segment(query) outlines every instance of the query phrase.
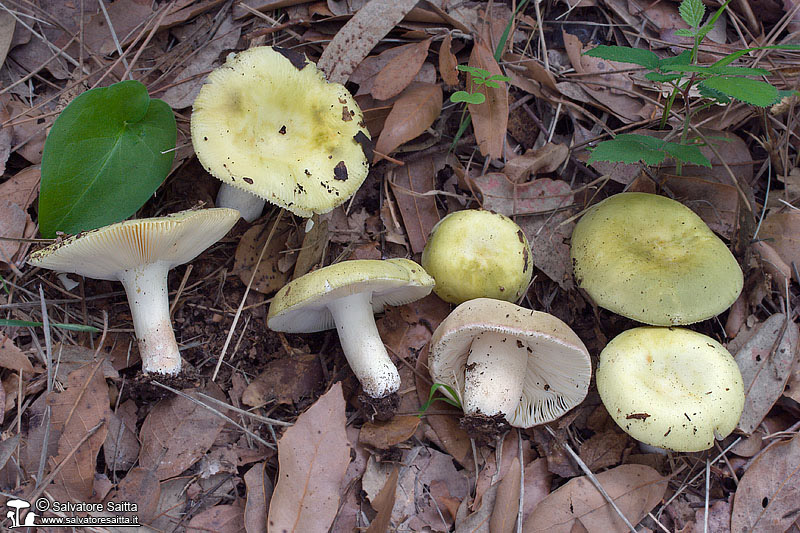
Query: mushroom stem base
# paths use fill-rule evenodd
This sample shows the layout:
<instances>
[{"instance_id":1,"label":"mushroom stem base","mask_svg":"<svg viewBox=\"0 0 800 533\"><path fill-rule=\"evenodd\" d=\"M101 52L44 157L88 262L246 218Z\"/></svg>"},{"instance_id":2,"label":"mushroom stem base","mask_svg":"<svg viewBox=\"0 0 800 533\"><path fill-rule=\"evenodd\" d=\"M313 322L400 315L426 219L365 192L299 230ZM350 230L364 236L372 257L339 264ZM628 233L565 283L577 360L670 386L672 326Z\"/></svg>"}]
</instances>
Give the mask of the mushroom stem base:
<instances>
[{"instance_id":1,"label":"mushroom stem base","mask_svg":"<svg viewBox=\"0 0 800 533\"><path fill-rule=\"evenodd\" d=\"M142 364L142 371L146 374L153 373L171 375L177 375L181 369L181 358L170 320L167 280L168 263L160 261L124 271L120 275L120 280L125 288L131 312Z\"/></svg>"},{"instance_id":2,"label":"mushroom stem base","mask_svg":"<svg viewBox=\"0 0 800 533\"><path fill-rule=\"evenodd\" d=\"M459 420L460 426L471 438L473 438L480 443L489 443L495 441L512 428L507 421L504 415L501 413L493 416L489 416L478 414L466 415Z\"/></svg>"}]
</instances>

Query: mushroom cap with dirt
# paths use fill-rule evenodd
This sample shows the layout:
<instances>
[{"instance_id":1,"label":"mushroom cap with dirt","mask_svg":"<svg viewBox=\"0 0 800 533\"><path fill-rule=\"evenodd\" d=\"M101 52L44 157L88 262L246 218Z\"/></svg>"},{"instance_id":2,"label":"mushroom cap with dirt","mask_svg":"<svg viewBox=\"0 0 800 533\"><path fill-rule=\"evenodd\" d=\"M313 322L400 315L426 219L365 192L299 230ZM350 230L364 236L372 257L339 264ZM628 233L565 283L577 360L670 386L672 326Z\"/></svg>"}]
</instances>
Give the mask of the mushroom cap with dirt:
<instances>
[{"instance_id":1,"label":"mushroom cap with dirt","mask_svg":"<svg viewBox=\"0 0 800 533\"><path fill-rule=\"evenodd\" d=\"M479 298L462 303L441 323L434 333L430 345L429 369L433 382L450 386L458 393L465 415L464 425L478 436L490 437L499 433L508 425L525 428L555 420L580 403L586 396L591 376L591 363L587 349L571 328L561 320L549 314L524 308L501 300Z\"/></svg>"},{"instance_id":2,"label":"mushroom cap with dirt","mask_svg":"<svg viewBox=\"0 0 800 533\"><path fill-rule=\"evenodd\" d=\"M456 304L472 299L484 297L516 302L527 289L532 277L533 268L530 247L523 231L513 220L501 214L483 210L463 210L451 213L438 222L432 230L423 252L421 260L423 267L436 281L434 292L445 301Z\"/></svg>"},{"instance_id":3,"label":"mushroom cap with dirt","mask_svg":"<svg viewBox=\"0 0 800 533\"><path fill-rule=\"evenodd\" d=\"M73 236L31 254L28 262L34 266L104 280L116 280L122 282L127 295L142 362L142 372L148 374L178 375L181 368L181 358L170 320L167 281L167 270L190 261L225 235L238 220L239 214L236 210L223 208L184 211L161 217L124 221Z\"/></svg>"},{"instance_id":4,"label":"mushroom cap with dirt","mask_svg":"<svg viewBox=\"0 0 800 533\"><path fill-rule=\"evenodd\" d=\"M259 216L265 200L284 208L299 216L308 217L315 213L326 213L344 202L355 193L367 176L372 152L370 137L359 107L347 89L341 84L327 82L322 72L301 53L277 47L259 46L228 56L226 63L211 73L194 101L191 122L192 142L200 162L207 171L223 182L217 202L219 206L238 208L246 220L251 221Z\"/></svg>"},{"instance_id":5,"label":"mushroom cap with dirt","mask_svg":"<svg viewBox=\"0 0 800 533\"><path fill-rule=\"evenodd\" d=\"M630 192L614 195L591 207L575 226L571 240L571 254L576 281L599 306L621 315L646 324L664 326L690 324L711 318L729 308L741 292L743 285L743 272L729 249L693 211L677 201L654 194Z\"/></svg>"},{"instance_id":6,"label":"mushroom cap with dirt","mask_svg":"<svg viewBox=\"0 0 800 533\"><path fill-rule=\"evenodd\" d=\"M336 328L345 357L367 396L377 399L384 398L396 392L400 384L400 377L386 350L378 332L373 314L382 311L386 305L401 305L420 299L431 292L434 282L421 266L410 260L400 258L385 260L357 260L345 261L310 272L284 286L273 298L268 315L268 327L275 331L294 333L308 333Z\"/></svg>"},{"instance_id":7,"label":"mushroom cap with dirt","mask_svg":"<svg viewBox=\"0 0 800 533\"><path fill-rule=\"evenodd\" d=\"M596 375L598 392L609 414L622 429L634 438L646 444L675 451L690 452L706 450L712 446L715 438L722 439L735 429L743 410L745 398L741 373L734 359L722 345L708 336L683 328L640 327L623 332L608 343L601 353Z\"/></svg>"}]
</instances>

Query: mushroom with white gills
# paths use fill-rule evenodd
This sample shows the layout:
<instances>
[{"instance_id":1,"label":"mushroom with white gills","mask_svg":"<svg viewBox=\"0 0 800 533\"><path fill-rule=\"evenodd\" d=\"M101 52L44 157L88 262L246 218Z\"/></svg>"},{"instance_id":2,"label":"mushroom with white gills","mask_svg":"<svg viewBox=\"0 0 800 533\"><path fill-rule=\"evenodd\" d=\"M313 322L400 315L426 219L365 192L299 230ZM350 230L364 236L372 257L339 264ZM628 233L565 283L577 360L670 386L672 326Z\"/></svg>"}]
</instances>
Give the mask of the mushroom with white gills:
<instances>
[{"instance_id":1,"label":"mushroom with white gills","mask_svg":"<svg viewBox=\"0 0 800 533\"><path fill-rule=\"evenodd\" d=\"M183 211L165 216L124 221L73 236L31 254L28 262L34 266L105 280L117 280L122 282L128 298L144 374L177 375L181 369L181 358L170 319L167 280L168 270L191 260L226 234L240 217L236 210L224 208Z\"/></svg>"},{"instance_id":2,"label":"mushroom with white gills","mask_svg":"<svg viewBox=\"0 0 800 533\"><path fill-rule=\"evenodd\" d=\"M511 426L525 428L553 421L580 403L586 396L591 376L591 361L585 345L568 325L556 317L546 313L527 309L505 301L481 298L462 303L442 322L433 334L430 345L429 369L433 382L450 386L459 394L465 416L462 424L471 435L481 440L492 440Z\"/></svg>"},{"instance_id":3,"label":"mushroom with white gills","mask_svg":"<svg viewBox=\"0 0 800 533\"><path fill-rule=\"evenodd\" d=\"M729 308L737 298L743 288L743 272L729 249L691 209L672 199L649 193L625 192L610 197L589 208L573 229L570 252L577 284L586 291L597 305L618 314L649 325L666 326L692 324L715 316Z\"/></svg>"},{"instance_id":4,"label":"mushroom with white gills","mask_svg":"<svg viewBox=\"0 0 800 533\"><path fill-rule=\"evenodd\" d=\"M372 405L374 418L383 419L390 418L396 409L399 399L395 393L401 384L399 374L390 358L377 330L373 314L382 311L386 305L402 305L420 299L431 292L435 281L419 265L408 259L397 258L386 260L353 260L340 262L311 272L287 284L273 297L268 314L268 327L274 331L293 333L307 333L336 328L344 354L350 367L361 384L365 395L361 398Z\"/></svg>"},{"instance_id":5,"label":"mushroom with white gills","mask_svg":"<svg viewBox=\"0 0 800 533\"><path fill-rule=\"evenodd\" d=\"M442 299L450 303L459 304L471 299L486 297L515 302L527 291L533 272L531 248L523 231L513 220L501 214L485 210L468 209L450 213L433 227L421 257L422 266L436 281L434 292Z\"/></svg>"},{"instance_id":6,"label":"mushroom with white gills","mask_svg":"<svg viewBox=\"0 0 800 533\"><path fill-rule=\"evenodd\" d=\"M193 103L191 122L192 143L199 161L208 172L223 182L217 197L217 206L238 209L246 221L251 222L260 216L266 200L300 216L305 217L328 212L351 197L367 177L372 156L372 146L360 107L342 84L327 82L323 73L301 53L277 47L259 46L229 55L224 65L212 72Z\"/></svg>"},{"instance_id":7,"label":"mushroom with white gills","mask_svg":"<svg viewBox=\"0 0 800 533\"><path fill-rule=\"evenodd\" d=\"M735 360L723 346L710 337L685 328L639 327L624 332L612 339L601 352L596 377L598 392L610 416L626 433L644 444L680 452L694 452L710 449L716 438L721 440L735 429L743 412L745 397L742 376Z\"/></svg>"}]
</instances>

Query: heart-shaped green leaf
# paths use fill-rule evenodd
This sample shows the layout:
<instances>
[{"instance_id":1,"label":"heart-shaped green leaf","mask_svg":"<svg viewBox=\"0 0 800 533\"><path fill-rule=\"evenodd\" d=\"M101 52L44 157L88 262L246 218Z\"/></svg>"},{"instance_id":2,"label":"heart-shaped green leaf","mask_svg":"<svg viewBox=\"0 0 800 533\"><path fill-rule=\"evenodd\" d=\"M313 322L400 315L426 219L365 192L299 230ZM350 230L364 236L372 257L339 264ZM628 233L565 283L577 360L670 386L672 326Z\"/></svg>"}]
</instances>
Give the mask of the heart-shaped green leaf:
<instances>
[{"instance_id":1,"label":"heart-shaped green leaf","mask_svg":"<svg viewBox=\"0 0 800 533\"><path fill-rule=\"evenodd\" d=\"M39 224L42 235L47 238L55 237L57 231L73 234L123 220L140 208L164 180L172 166L177 133L175 119L171 109L164 101L150 98L144 85L136 80L120 82L105 88L92 89L76 97L57 118L45 142L41 167L41 187L39 203Z\"/></svg>"}]
</instances>

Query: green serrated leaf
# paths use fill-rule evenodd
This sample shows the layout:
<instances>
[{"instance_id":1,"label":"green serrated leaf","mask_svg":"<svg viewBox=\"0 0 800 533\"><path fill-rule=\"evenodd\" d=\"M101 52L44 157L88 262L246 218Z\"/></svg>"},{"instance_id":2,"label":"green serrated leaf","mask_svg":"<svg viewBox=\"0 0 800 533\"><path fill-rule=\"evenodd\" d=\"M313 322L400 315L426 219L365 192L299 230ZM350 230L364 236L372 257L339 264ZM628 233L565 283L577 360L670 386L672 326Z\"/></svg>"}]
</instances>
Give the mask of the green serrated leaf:
<instances>
[{"instance_id":1,"label":"green serrated leaf","mask_svg":"<svg viewBox=\"0 0 800 533\"><path fill-rule=\"evenodd\" d=\"M466 72L475 77L478 77L482 79L485 78L491 74L490 72L481 68L477 67L473 67L466 65L457 65L457 70L464 72Z\"/></svg>"},{"instance_id":2,"label":"green serrated leaf","mask_svg":"<svg viewBox=\"0 0 800 533\"><path fill-rule=\"evenodd\" d=\"M588 163L600 161L628 163L634 163L641 161L650 166L654 166L663 162L666 154L661 148L665 142L648 136L633 134L618 135L615 139L601 142L591 153Z\"/></svg>"},{"instance_id":3,"label":"green serrated leaf","mask_svg":"<svg viewBox=\"0 0 800 533\"><path fill-rule=\"evenodd\" d=\"M78 324L50 323L50 326L65 330L83 332L100 332L101 330L96 327ZM10 319L0 319L0 326L29 327L41 327L45 324L41 322L35 321L29 321Z\"/></svg>"},{"instance_id":4,"label":"green serrated leaf","mask_svg":"<svg viewBox=\"0 0 800 533\"><path fill-rule=\"evenodd\" d=\"M645 74L645 78L654 82L663 83L673 81L682 78L682 74L663 74L655 72Z\"/></svg>"},{"instance_id":5,"label":"green serrated leaf","mask_svg":"<svg viewBox=\"0 0 800 533\"><path fill-rule=\"evenodd\" d=\"M685 50L678 55L672 57L668 57L660 61L659 68L662 69L672 65L691 65L691 50Z\"/></svg>"},{"instance_id":6,"label":"green serrated leaf","mask_svg":"<svg viewBox=\"0 0 800 533\"><path fill-rule=\"evenodd\" d=\"M171 169L177 132L173 112L165 102L150 98L144 85L137 81L128 80L103 88L92 89L78 96L65 108L56 120L45 142L41 168L41 188L38 211L40 231L45 238L54 238L57 231L73 234L123 220L131 215L145 203L163 181Z\"/></svg>"},{"instance_id":7,"label":"green serrated leaf","mask_svg":"<svg viewBox=\"0 0 800 533\"><path fill-rule=\"evenodd\" d=\"M770 106L779 100L778 90L773 86L764 82L747 78L718 76L704 80L699 85L719 92L727 96L755 106L762 107Z\"/></svg>"},{"instance_id":8,"label":"green serrated leaf","mask_svg":"<svg viewBox=\"0 0 800 533\"><path fill-rule=\"evenodd\" d=\"M465 91L458 91L453 93L450 97L450 101L455 103L482 104L485 100L485 95L481 93L469 93Z\"/></svg>"},{"instance_id":9,"label":"green serrated leaf","mask_svg":"<svg viewBox=\"0 0 800 533\"><path fill-rule=\"evenodd\" d=\"M705 6L701 0L683 0L679 7L679 13L682 19L692 28L698 28L702 22L705 12Z\"/></svg>"},{"instance_id":10,"label":"green serrated leaf","mask_svg":"<svg viewBox=\"0 0 800 533\"><path fill-rule=\"evenodd\" d=\"M771 73L765 69L744 67L726 66L713 66L693 65L678 64L672 65L662 66L662 70L666 72L689 72L707 75L744 76L766 76Z\"/></svg>"},{"instance_id":11,"label":"green serrated leaf","mask_svg":"<svg viewBox=\"0 0 800 533\"><path fill-rule=\"evenodd\" d=\"M636 64L651 69L657 69L660 61L659 57L651 51L645 49L617 46L600 45L584 53L584 55L619 62Z\"/></svg>"},{"instance_id":12,"label":"green serrated leaf","mask_svg":"<svg viewBox=\"0 0 800 533\"><path fill-rule=\"evenodd\" d=\"M487 81L497 81L508 82L510 81L510 77L502 75L492 75L491 77L487 78Z\"/></svg>"},{"instance_id":13,"label":"green serrated leaf","mask_svg":"<svg viewBox=\"0 0 800 533\"><path fill-rule=\"evenodd\" d=\"M692 38L696 36L698 33L694 30L682 28L674 30L674 34L677 36L688 37Z\"/></svg>"},{"instance_id":14,"label":"green serrated leaf","mask_svg":"<svg viewBox=\"0 0 800 533\"><path fill-rule=\"evenodd\" d=\"M698 90L701 96L718 101L721 104L726 105L730 103L731 99L724 94L719 91L710 88L702 84L697 84Z\"/></svg>"},{"instance_id":15,"label":"green serrated leaf","mask_svg":"<svg viewBox=\"0 0 800 533\"><path fill-rule=\"evenodd\" d=\"M664 145L664 150L676 159L682 162L711 168L711 163L705 155L704 156L697 145L685 145L677 143L669 142Z\"/></svg>"}]
</instances>

